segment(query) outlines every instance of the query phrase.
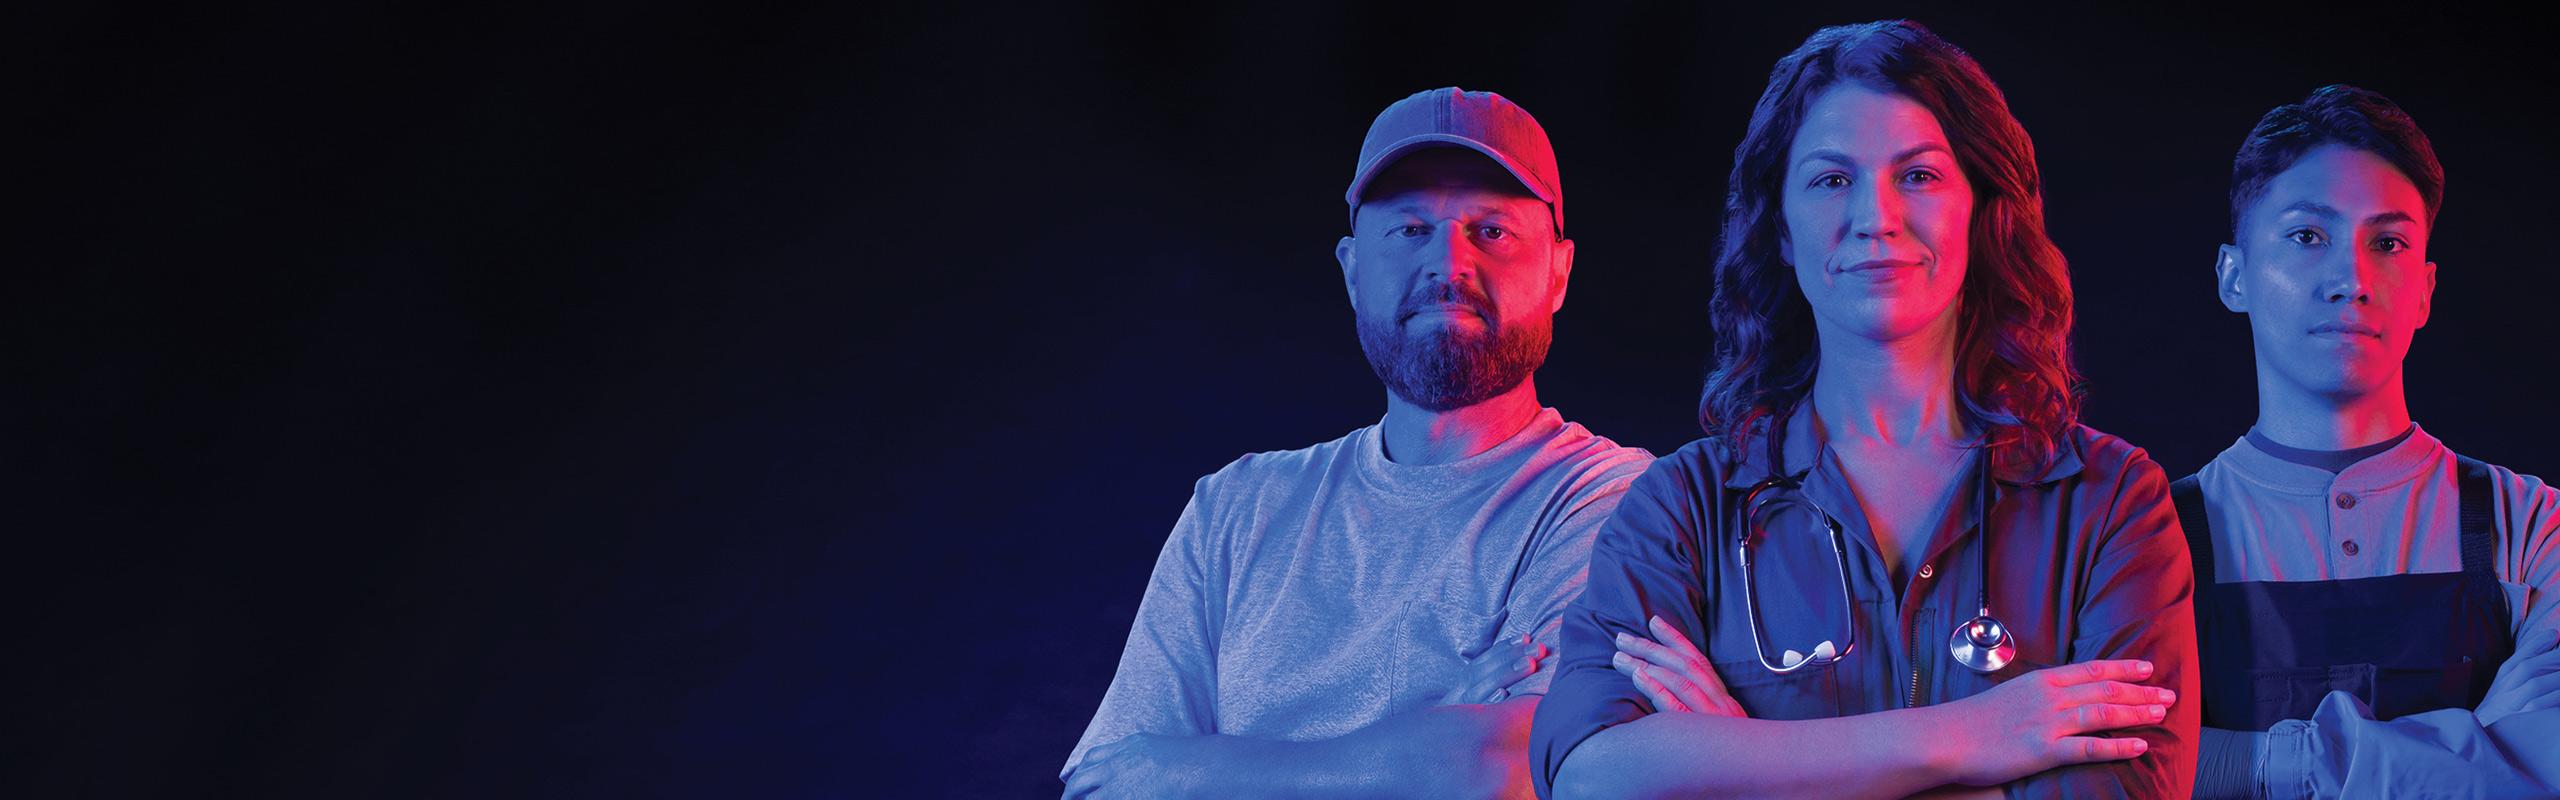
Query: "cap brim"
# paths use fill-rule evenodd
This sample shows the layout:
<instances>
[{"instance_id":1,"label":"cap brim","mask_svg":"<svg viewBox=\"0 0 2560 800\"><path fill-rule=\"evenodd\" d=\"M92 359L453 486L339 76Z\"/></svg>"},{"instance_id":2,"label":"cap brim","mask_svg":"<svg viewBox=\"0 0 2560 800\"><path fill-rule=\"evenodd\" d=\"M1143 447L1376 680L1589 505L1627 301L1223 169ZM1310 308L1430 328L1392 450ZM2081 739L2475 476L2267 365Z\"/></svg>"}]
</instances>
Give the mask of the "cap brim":
<instances>
[{"instance_id":1,"label":"cap brim","mask_svg":"<svg viewBox=\"0 0 2560 800\"><path fill-rule=\"evenodd\" d=\"M1362 194L1387 167L1406 155L1419 150L1435 147L1458 146L1478 152L1500 165L1529 193L1548 205L1556 227L1561 232L1562 225L1556 193L1532 180L1529 171L1513 159L1481 141L1455 134L1432 133L1413 136L1396 142L1362 165L1346 192L1345 199L1351 210L1353 223L1356 227L1356 211Z\"/></svg>"}]
</instances>

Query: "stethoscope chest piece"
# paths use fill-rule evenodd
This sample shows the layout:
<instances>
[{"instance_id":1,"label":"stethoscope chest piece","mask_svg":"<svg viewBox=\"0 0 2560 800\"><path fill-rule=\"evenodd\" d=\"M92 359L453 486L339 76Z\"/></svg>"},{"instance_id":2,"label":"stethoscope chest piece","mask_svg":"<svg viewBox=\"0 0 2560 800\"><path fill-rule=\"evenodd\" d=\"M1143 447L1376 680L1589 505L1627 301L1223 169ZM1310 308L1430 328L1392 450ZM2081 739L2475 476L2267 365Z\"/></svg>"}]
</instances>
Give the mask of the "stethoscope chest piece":
<instances>
[{"instance_id":1,"label":"stethoscope chest piece","mask_svg":"<svg viewBox=\"0 0 2560 800\"><path fill-rule=\"evenodd\" d=\"M1993 673L2010 664L2016 656L2016 643L2005 625L1987 614L1976 617L1958 628L1952 635L1950 646L1952 658L1966 668L1982 673Z\"/></svg>"}]
</instances>

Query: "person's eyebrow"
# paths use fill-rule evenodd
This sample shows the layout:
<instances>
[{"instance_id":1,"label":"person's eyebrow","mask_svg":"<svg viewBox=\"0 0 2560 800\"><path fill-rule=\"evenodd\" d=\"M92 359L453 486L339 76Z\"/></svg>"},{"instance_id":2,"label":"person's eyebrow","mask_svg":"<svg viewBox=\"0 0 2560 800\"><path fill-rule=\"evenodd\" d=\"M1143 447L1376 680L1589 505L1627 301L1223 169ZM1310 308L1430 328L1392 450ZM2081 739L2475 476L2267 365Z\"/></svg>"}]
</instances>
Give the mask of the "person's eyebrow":
<instances>
[{"instance_id":1,"label":"person's eyebrow","mask_svg":"<svg viewBox=\"0 0 2560 800\"><path fill-rule=\"evenodd\" d=\"M1423 203L1408 202L1404 203L1374 204L1370 206L1387 213L1417 217L1428 217ZM1509 210L1501 206L1486 204L1472 204L1460 210L1460 216L1481 218L1497 216L1506 217L1511 215Z\"/></svg>"},{"instance_id":2,"label":"person's eyebrow","mask_svg":"<svg viewBox=\"0 0 2560 800\"><path fill-rule=\"evenodd\" d=\"M2363 221L2366 226L2377 226L2389 223L2415 223L2415 217L2403 211L2389 211L2370 216Z\"/></svg>"},{"instance_id":3,"label":"person's eyebrow","mask_svg":"<svg viewBox=\"0 0 2560 800\"><path fill-rule=\"evenodd\" d=\"M1913 146L1893 155L1887 163L1900 163L1930 152L1953 154L1950 149L1944 142L1930 141ZM1809 152L1797 160L1798 165L1812 161L1826 161L1845 166L1855 166L1855 160L1840 152L1829 148L1820 148Z\"/></svg>"},{"instance_id":4,"label":"person's eyebrow","mask_svg":"<svg viewBox=\"0 0 2560 800\"><path fill-rule=\"evenodd\" d=\"M1375 209L1384 213L1404 215L1410 216L1419 214L1420 203L1408 201L1406 202L1385 202L1364 204L1364 207Z\"/></svg>"},{"instance_id":5,"label":"person's eyebrow","mask_svg":"<svg viewBox=\"0 0 2560 800\"><path fill-rule=\"evenodd\" d=\"M2302 200L2289 205L2280 210L2279 213L2287 213L2298 212L2327 217L2339 217L2337 210L2325 204L2309 200Z\"/></svg>"},{"instance_id":6,"label":"person's eyebrow","mask_svg":"<svg viewBox=\"0 0 2560 800\"><path fill-rule=\"evenodd\" d=\"M1819 148L1806 153L1796 161L1799 166L1811 161L1827 161L1843 166L1855 166L1855 161L1841 152L1828 148Z\"/></svg>"},{"instance_id":7,"label":"person's eyebrow","mask_svg":"<svg viewBox=\"0 0 2560 800\"><path fill-rule=\"evenodd\" d=\"M1932 141L1919 144L1898 153L1892 158L1892 163L1900 163L1911 159L1928 152L1937 152L1952 155L1951 151L1945 143Z\"/></svg>"}]
</instances>

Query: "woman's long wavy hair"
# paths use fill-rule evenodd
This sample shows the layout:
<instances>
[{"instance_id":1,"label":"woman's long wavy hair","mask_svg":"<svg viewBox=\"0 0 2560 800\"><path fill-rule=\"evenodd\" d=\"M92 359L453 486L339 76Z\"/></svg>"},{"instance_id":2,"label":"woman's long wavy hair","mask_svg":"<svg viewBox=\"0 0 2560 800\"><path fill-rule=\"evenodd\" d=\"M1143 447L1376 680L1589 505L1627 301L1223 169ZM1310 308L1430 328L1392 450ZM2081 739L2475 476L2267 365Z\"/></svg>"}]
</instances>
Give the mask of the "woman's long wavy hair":
<instances>
[{"instance_id":1,"label":"woman's long wavy hair","mask_svg":"<svg viewBox=\"0 0 2560 800\"><path fill-rule=\"evenodd\" d=\"M1929 109L1947 134L1955 158L1975 193L1968 266L1961 291L1955 365L1962 416L1970 429L1983 432L1997 462L2041 469L2051 464L2079 413L2079 379L2069 353L2073 301L2065 259L2045 233L2039 174L2031 140L2011 113L2000 90L1968 54L1915 22L1895 20L1821 29L1777 63L1734 157L1710 311L1716 342L1716 365L1705 382L1699 408L1701 425L1738 455L1754 433L1765 435L1773 469L1778 469L1785 422L1812 388L1820 357L1815 324L1792 268L1783 258L1782 180L1805 110L1823 90L1845 81L1910 99Z\"/></svg>"}]
</instances>

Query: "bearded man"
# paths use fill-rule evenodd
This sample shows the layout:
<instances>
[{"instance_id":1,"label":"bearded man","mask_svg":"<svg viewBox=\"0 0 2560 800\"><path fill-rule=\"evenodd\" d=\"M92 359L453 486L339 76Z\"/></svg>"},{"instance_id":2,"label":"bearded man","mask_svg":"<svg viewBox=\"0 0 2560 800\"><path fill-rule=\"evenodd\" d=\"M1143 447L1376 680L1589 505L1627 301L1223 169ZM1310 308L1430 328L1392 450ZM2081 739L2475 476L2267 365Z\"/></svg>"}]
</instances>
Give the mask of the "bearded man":
<instances>
[{"instance_id":1,"label":"bearded man","mask_svg":"<svg viewBox=\"0 0 2560 800\"><path fill-rule=\"evenodd\" d=\"M1364 352L1387 391L1384 418L1338 439L1303 449L1247 455L1200 481L1159 556L1110 689L1061 773L1068 797L1356 794L1443 797L1528 797L1526 729L1552 670L1539 667L1555 645L1561 612L1581 592L1594 535L1651 455L1594 435L1539 403L1532 375L1544 360L1572 264L1554 155L1543 128L1523 109L1497 94L1450 88L1421 92L1390 105L1369 128L1347 195L1353 230L1335 248Z\"/></svg>"}]
</instances>

